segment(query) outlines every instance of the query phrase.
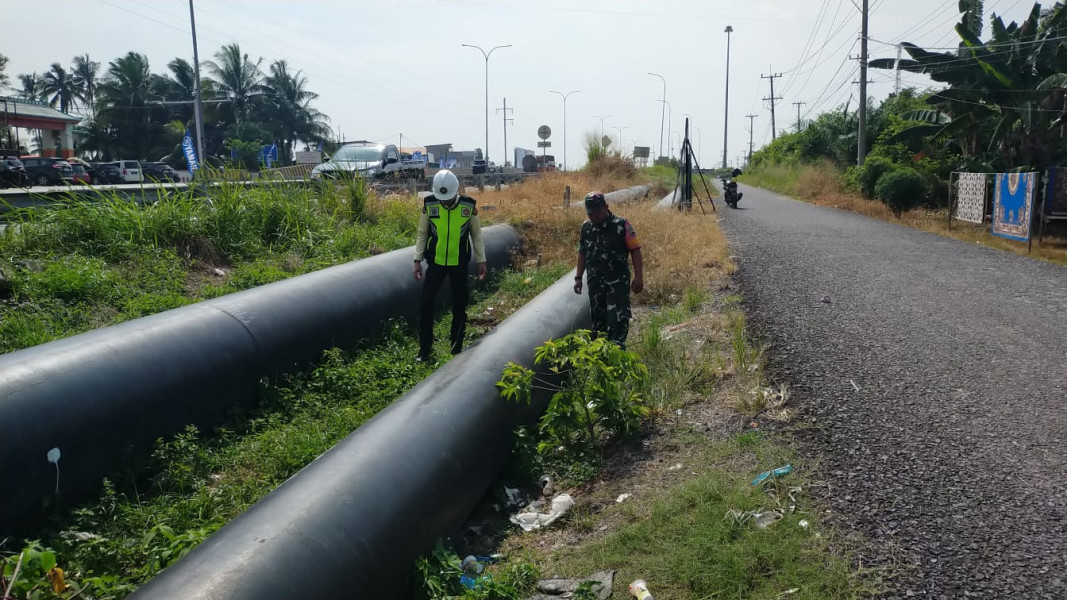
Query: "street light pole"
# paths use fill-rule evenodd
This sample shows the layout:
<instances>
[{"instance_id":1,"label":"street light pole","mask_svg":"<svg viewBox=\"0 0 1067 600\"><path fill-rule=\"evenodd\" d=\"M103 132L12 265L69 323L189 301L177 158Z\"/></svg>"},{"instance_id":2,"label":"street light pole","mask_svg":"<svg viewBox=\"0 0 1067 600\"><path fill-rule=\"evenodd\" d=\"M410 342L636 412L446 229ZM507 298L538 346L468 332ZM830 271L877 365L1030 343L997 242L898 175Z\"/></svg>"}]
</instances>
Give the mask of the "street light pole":
<instances>
[{"instance_id":1,"label":"street light pole","mask_svg":"<svg viewBox=\"0 0 1067 600\"><path fill-rule=\"evenodd\" d=\"M195 95L194 114L197 143L197 159L199 163L204 163L205 159L204 152L204 140L202 94L197 44L197 39L195 25L195 15L194 11L193 0L189 0L190 19L194 60L194 87Z\"/></svg>"},{"instance_id":2,"label":"street light pole","mask_svg":"<svg viewBox=\"0 0 1067 600\"><path fill-rule=\"evenodd\" d=\"M485 146L484 159L487 165L489 161L489 104L488 81L488 63L490 55L497 49L511 47L511 44L498 46L494 47L487 52L479 46L476 45L462 44L463 47L468 47L478 49L483 55L485 59Z\"/></svg>"},{"instance_id":3,"label":"street light pole","mask_svg":"<svg viewBox=\"0 0 1067 600\"><path fill-rule=\"evenodd\" d=\"M564 121L563 129L564 163L564 171L567 171L567 127L566 104L567 97L574 93L579 93L581 90L576 90L570 91L565 94L558 91L550 90L550 93L558 94L563 100L563 123Z\"/></svg>"},{"instance_id":4,"label":"street light pole","mask_svg":"<svg viewBox=\"0 0 1067 600\"><path fill-rule=\"evenodd\" d=\"M599 115L590 115L591 118L596 118L600 120L601 124L601 139L604 135L604 120L614 115L597 116Z\"/></svg>"},{"instance_id":5,"label":"street light pole","mask_svg":"<svg viewBox=\"0 0 1067 600\"><path fill-rule=\"evenodd\" d=\"M661 123L660 146L660 153L663 153L664 120L664 110L665 109L661 108ZM663 84L663 93L662 102L666 103L666 85L665 80L661 74L649 72L648 74L654 76L659 77Z\"/></svg>"},{"instance_id":6,"label":"street light pole","mask_svg":"<svg viewBox=\"0 0 1067 600\"><path fill-rule=\"evenodd\" d=\"M730 56L730 49L731 35L733 31L732 26L728 25L724 30L727 35L728 40L727 44L726 67L726 75L724 121L724 142L723 159L722 168L727 168L728 127L729 119L729 78Z\"/></svg>"},{"instance_id":7,"label":"street light pole","mask_svg":"<svg viewBox=\"0 0 1067 600\"><path fill-rule=\"evenodd\" d=\"M623 145L623 131L630 127L611 127L619 132L619 149L622 153Z\"/></svg>"},{"instance_id":8,"label":"street light pole","mask_svg":"<svg viewBox=\"0 0 1067 600\"><path fill-rule=\"evenodd\" d=\"M670 127L672 116L672 108L669 102L665 100L659 100L667 107L667 119L668 141L668 146L672 145L669 136ZM673 149L671 149L666 156L671 157L673 154ZM661 153L663 152L663 148L661 144Z\"/></svg>"}]
</instances>

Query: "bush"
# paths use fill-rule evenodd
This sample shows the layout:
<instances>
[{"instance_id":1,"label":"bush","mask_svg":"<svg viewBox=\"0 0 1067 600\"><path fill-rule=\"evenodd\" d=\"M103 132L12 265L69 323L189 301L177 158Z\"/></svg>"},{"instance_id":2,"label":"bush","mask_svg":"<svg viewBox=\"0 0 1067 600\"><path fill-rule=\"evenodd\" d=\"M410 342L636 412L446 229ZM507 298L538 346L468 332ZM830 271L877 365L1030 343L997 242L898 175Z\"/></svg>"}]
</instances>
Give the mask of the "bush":
<instances>
[{"instance_id":1,"label":"bush","mask_svg":"<svg viewBox=\"0 0 1067 600\"><path fill-rule=\"evenodd\" d=\"M872 156L867 158L864 165L850 168L847 177L849 184L857 188L863 196L870 199L875 197L875 189L879 179L885 174L898 168L890 159L877 156Z\"/></svg>"},{"instance_id":2,"label":"bush","mask_svg":"<svg viewBox=\"0 0 1067 600\"><path fill-rule=\"evenodd\" d=\"M916 170L909 168L899 168L882 175L875 186L875 196L892 210L898 217L904 212L918 205L922 202L926 192L926 186L923 178Z\"/></svg>"},{"instance_id":3,"label":"bush","mask_svg":"<svg viewBox=\"0 0 1067 600\"><path fill-rule=\"evenodd\" d=\"M598 178L607 177L629 179L637 176L637 169L633 161L629 158L623 156L617 152L603 152L596 158L588 162L585 169L589 173L594 177Z\"/></svg>"}]
</instances>

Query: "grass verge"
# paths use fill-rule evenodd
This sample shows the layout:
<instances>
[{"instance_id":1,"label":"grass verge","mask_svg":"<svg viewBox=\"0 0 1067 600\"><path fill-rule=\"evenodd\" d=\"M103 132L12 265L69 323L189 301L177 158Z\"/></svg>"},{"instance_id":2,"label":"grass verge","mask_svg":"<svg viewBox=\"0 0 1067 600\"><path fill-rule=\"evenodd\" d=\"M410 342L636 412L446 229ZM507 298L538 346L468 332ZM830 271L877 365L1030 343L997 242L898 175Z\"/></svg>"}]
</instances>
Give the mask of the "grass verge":
<instances>
[{"instance_id":1,"label":"grass verge","mask_svg":"<svg viewBox=\"0 0 1067 600\"><path fill-rule=\"evenodd\" d=\"M846 210L867 216L906 225L921 230L963 241L982 245L1067 266L1067 238L1047 233L1042 243L1035 242L1029 254L1026 243L1009 240L991 235L988 226L954 221L949 229L946 210L917 209L906 212L898 219L887 206L875 200L869 200L846 188L842 182L840 169L828 164L814 165L779 165L748 171L740 178L743 183L772 191L813 204Z\"/></svg>"}]
</instances>

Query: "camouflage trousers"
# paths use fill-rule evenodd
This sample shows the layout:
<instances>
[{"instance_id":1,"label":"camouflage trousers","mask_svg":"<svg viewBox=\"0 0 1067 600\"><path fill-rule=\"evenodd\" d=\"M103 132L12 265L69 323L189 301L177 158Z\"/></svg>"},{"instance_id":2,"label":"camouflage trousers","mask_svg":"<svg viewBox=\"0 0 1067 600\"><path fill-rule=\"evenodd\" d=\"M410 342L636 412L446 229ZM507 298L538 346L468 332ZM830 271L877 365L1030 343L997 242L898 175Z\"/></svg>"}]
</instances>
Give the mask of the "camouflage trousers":
<instances>
[{"instance_id":1,"label":"camouflage trousers","mask_svg":"<svg viewBox=\"0 0 1067 600\"><path fill-rule=\"evenodd\" d=\"M589 282L589 296L592 322L594 331L625 349L631 317L630 295L629 282L623 280L610 283Z\"/></svg>"}]
</instances>

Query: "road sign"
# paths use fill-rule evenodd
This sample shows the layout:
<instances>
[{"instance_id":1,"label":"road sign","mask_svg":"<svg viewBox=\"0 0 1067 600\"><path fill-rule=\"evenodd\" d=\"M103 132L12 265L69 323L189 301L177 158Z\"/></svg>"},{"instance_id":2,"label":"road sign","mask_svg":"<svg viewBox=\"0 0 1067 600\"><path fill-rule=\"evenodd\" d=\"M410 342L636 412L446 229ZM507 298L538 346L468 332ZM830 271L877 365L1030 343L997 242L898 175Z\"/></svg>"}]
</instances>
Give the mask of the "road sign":
<instances>
[{"instance_id":1,"label":"road sign","mask_svg":"<svg viewBox=\"0 0 1067 600\"><path fill-rule=\"evenodd\" d=\"M648 147L635 146L633 150L633 154L634 158L649 158L650 154L650 148Z\"/></svg>"},{"instance_id":2,"label":"road sign","mask_svg":"<svg viewBox=\"0 0 1067 600\"><path fill-rule=\"evenodd\" d=\"M540 141L536 144L538 148L550 148L552 145L550 141Z\"/></svg>"},{"instance_id":3,"label":"road sign","mask_svg":"<svg viewBox=\"0 0 1067 600\"><path fill-rule=\"evenodd\" d=\"M551 131L550 127L546 125L543 125L539 127L537 132L539 137L543 140L547 140L551 135Z\"/></svg>"},{"instance_id":4,"label":"road sign","mask_svg":"<svg viewBox=\"0 0 1067 600\"><path fill-rule=\"evenodd\" d=\"M601 141L603 146L605 147L609 147L612 143L612 142L611 138L605 135L602 139Z\"/></svg>"}]
</instances>

